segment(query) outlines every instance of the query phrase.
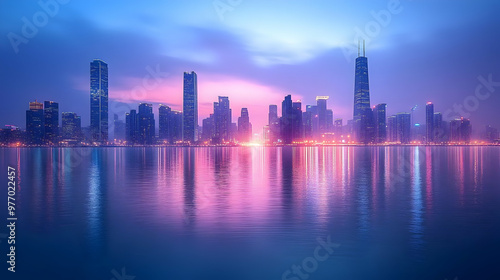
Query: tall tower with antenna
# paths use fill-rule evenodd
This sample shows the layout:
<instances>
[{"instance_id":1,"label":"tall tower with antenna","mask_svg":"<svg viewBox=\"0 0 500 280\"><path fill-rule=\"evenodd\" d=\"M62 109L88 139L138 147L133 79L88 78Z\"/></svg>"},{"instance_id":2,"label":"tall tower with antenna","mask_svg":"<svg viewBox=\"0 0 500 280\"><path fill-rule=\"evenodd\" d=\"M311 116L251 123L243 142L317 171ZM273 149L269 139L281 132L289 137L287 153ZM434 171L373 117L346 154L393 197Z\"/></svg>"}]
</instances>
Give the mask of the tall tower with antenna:
<instances>
[{"instance_id":1,"label":"tall tower with antenna","mask_svg":"<svg viewBox=\"0 0 500 280\"><path fill-rule=\"evenodd\" d=\"M365 48L365 41L363 40L362 44L358 40L358 56L355 62L355 75L353 119L354 125L354 136L356 140L361 143L368 143L373 142L373 114L370 105L369 79L368 74L368 66Z\"/></svg>"}]
</instances>

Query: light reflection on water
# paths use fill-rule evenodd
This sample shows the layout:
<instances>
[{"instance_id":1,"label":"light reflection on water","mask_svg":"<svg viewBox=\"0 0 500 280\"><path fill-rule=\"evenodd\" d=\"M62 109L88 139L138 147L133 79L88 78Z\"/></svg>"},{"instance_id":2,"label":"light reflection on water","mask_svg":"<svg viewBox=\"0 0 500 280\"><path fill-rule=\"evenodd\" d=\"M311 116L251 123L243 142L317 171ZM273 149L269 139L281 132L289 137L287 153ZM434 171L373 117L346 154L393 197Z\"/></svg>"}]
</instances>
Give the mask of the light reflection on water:
<instances>
[{"instance_id":1,"label":"light reflection on water","mask_svg":"<svg viewBox=\"0 0 500 280\"><path fill-rule=\"evenodd\" d=\"M309 147L173 148L140 147L136 148L64 148L0 149L2 166L20 165L18 190L20 251L26 255L25 263L62 279L71 271L79 272L77 279L111 279L110 270L125 267L142 279L199 279L280 279L283 272L310 255L315 246L316 238L330 236L335 243L341 244L334 255L311 275L312 279L437 279L493 275L487 264L499 259L492 253L500 248L497 236L500 232L500 153L498 147ZM43 258L47 250L57 253L56 260L61 266L58 271Z\"/></svg>"}]
</instances>

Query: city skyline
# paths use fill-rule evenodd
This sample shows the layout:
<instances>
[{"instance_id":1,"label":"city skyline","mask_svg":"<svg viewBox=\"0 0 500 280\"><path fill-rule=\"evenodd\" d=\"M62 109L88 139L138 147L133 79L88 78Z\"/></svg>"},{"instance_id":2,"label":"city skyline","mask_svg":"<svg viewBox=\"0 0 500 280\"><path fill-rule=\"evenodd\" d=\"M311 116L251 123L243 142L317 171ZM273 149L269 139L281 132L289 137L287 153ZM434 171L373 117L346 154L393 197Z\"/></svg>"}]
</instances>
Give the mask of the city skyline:
<instances>
[{"instance_id":1,"label":"city skyline","mask_svg":"<svg viewBox=\"0 0 500 280\"><path fill-rule=\"evenodd\" d=\"M279 12L280 5L273 3L259 10L263 2L245 2L226 13L222 22L212 3L194 5L193 14L204 16L198 21L190 17L183 20L173 16L170 22L161 21L160 14L150 11L153 22L144 22L128 32L121 31L130 23L116 19L116 14L111 10L109 16L115 19L114 26L90 13L83 3L60 4L58 13L27 43L21 43L15 52L7 35L1 49L6 55L6 63L11 69L2 68L2 91L16 93L11 104L0 111L1 125L9 124L23 127L23 112L28 102L35 100L53 100L60 103L60 112L75 112L81 116L83 126L90 122L89 112L81 112L77 106L88 102L88 71L83 66L97 57L109 63L114 78L110 80L109 101L110 116L115 113L125 106L133 107L142 102L152 103L154 113L160 104L165 104L174 110L182 111L182 73L187 70L196 72L199 76L199 124L212 110L212 102L219 96L229 96L234 113L246 107L251 112L254 132L267 123L267 108L257 103L264 98L269 99L271 104L278 104L284 95L291 94L294 102L299 98L303 104L314 104L315 96L330 96L334 119L341 118L345 121L352 117L353 64L356 54L356 39L366 39L367 55L370 60L370 87L373 104L388 103L387 116L407 111L416 104L421 104L414 113L417 122L423 124L425 120L425 103L431 101L437 105L436 111L460 110L460 106L474 123L500 127L495 108L499 101L498 93L492 92L486 100L480 100L477 106L469 96L475 96L476 87L483 85L481 92L484 96L500 77L497 66L490 61L496 61L498 41L488 32L498 21L493 12L499 4L493 1L478 5L465 2L455 2L452 6L442 3L431 3L435 9L447 9L447 13L437 17L433 10L425 8L431 4L402 1L390 9L387 1L378 1L347 7L342 3L319 3L305 7L303 3L287 6L287 13ZM22 17L32 20L32 14L43 9L35 3L11 8L1 29L20 35L24 23ZM291 18L300 16L310 19L308 11L322 9L338 17L327 17L322 13L316 13L318 20L308 20L304 28L294 28ZM82 44L84 50L66 40L69 30L76 37L86 34L102 43L94 45ZM263 16L262 23L254 27L246 25L249 17L257 15L257 10ZM188 9L185 4L169 4L169 14ZM412 27L422 11L428 16L429 21ZM354 8L358 12L350 19L337 15ZM367 36L366 28L373 26L379 28L376 36ZM79 24L73 17L75 7L81 8L77 19L88 24ZM177 44L165 42L161 37L169 38L175 34ZM156 33L149 30L163 27L171 33ZM387 24L377 19L390 12ZM52 51L37 56L39 47ZM479 107L474 110L464 110L465 105ZM263 34L282 34L273 39ZM17 82L21 76L31 83ZM358 36L357 30L364 31L364 36ZM55 65L48 72L45 65ZM289 24L277 24L279 20ZM139 9L139 14L148 13ZM130 10L125 3L123 9Z\"/></svg>"},{"instance_id":2,"label":"city skyline","mask_svg":"<svg viewBox=\"0 0 500 280\"><path fill-rule=\"evenodd\" d=\"M198 107L198 97L197 74L193 71L184 73L183 88L183 108L186 113L176 111L161 103L158 109L158 135L152 104L141 102L137 110L133 109L125 114L124 123L115 112L113 124L114 140L107 141L108 119L107 101L108 65L101 60L95 59L91 62L90 81L90 109L92 117L87 136L82 129L80 116L71 112L62 112L63 120L61 130L59 126L59 103L53 101L37 102L30 102L26 115L26 132L24 138L10 126L1 130L3 144L22 143L29 145L58 145L61 140L63 144L77 144L81 141L88 143L142 145L169 144L221 144L248 143L253 141L252 126L249 116L248 108L241 108L241 116L237 118L237 122L232 122L232 111L228 96L218 96L218 101L213 103L213 114L202 121L202 126L197 125ZM443 120L442 113L434 111L434 104L427 101L425 126L415 122L413 114L418 105L414 106L410 113L401 112L387 118L387 104L383 103L370 107L368 68L364 41L358 43L358 56L356 60L353 119L347 121L344 127L342 119L334 119L332 109L328 109L328 96L316 96L316 105L306 105L303 112L301 100L293 101L289 93L281 103L282 113L278 118L277 105L269 104L268 124L263 127L261 143L270 144L305 144L309 143L342 144L413 144L478 143L472 140L487 140L483 143L494 143L499 141L498 129L488 125L483 127L481 138L473 137L470 119L463 117Z\"/></svg>"}]
</instances>

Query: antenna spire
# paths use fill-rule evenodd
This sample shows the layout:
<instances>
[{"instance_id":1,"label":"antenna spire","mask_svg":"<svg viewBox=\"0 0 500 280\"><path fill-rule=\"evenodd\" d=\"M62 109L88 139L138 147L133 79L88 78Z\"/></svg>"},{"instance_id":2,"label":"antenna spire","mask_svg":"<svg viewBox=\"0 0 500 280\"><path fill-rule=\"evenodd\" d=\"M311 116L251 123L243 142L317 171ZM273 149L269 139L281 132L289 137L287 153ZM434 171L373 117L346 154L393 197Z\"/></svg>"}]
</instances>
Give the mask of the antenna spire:
<instances>
[{"instance_id":1,"label":"antenna spire","mask_svg":"<svg viewBox=\"0 0 500 280\"><path fill-rule=\"evenodd\" d=\"M360 40L358 40L358 58L360 55Z\"/></svg>"},{"instance_id":2,"label":"antenna spire","mask_svg":"<svg viewBox=\"0 0 500 280\"><path fill-rule=\"evenodd\" d=\"M366 51L365 46L365 40L363 40L363 57L365 57L365 49Z\"/></svg>"}]
</instances>

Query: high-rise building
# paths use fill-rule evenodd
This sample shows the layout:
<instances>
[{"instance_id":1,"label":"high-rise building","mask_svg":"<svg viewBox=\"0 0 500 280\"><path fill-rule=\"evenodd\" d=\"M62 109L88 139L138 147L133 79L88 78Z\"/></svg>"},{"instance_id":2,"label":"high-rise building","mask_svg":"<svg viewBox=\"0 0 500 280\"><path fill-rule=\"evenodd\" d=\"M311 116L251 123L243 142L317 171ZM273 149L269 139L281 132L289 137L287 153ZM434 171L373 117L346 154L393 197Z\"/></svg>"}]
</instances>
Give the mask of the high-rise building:
<instances>
[{"instance_id":1,"label":"high-rise building","mask_svg":"<svg viewBox=\"0 0 500 280\"><path fill-rule=\"evenodd\" d=\"M26 111L26 133L27 131L26 138L27 136L26 142L31 145L42 145L44 136L44 117L43 104L36 101L29 103L29 110Z\"/></svg>"},{"instance_id":2,"label":"high-rise building","mask_svg":"<svg viewBox=\"0 0 500 280\"><path fill-rule=\"evenodd\" d=\"M137 144L139 140L139 131L138 118L137 111L135 110L131 110L130 113L126 113L126 137L125 137L128 144Z\"/></svg>"},{"instance_id":3,"label":"high-rise building","mask_svg":"<svg viewBox=\"0 0 500 280\"><path fill-rule=\"evenodd\" d=\"M387 134L386 115L387 105L384 103L375 106L373 111L373 115L375 130L375 142L378 143L384 143L387 139Z\"/></svg>"},{"instance_id":4,"label":"high-rise building","mask_svg":"<svg viewBox=\"0 0 500 280\"><path fill-rule=\"evenodd\" d=\"M220 96L218 98L218 102L214 102L214 133L212 139L213 143L218 144L226 142L230 142L232 138L231 125L232 127L232 112L230 108L230 103L228 97Z\"/></svg>"},{"instance_id":5,"label":"high-rise building","mask_svg":"<svg viewBox=\"0 0 500 280\"><path fill-rule=\"evenodd\" d=\"M293 113L292 114L292 135L293 141L301 140L303 138L302 133L303 133L302 124L302 115L301 102L300 100L296 102L292 102Z\"/></svg>"},{"instance_id":6,"label":"high-rise building","mask_svg":"<svg viewBox=\"0 0 500 280\"><path fill-rule=\"evenodd\" d=\"M282 103L282 116L280 120L280 137L283 142L283 143L288 144L292 143L293 139L293 103L291 97L291 95L287 95Z\"/></svg>"},{"instance_id":7,"label":"high-rise building","mask_svg":"<svg viewBox=\"0 0 500 280\"><path fill-rule=\"evenodd\" d=\"M460 120L460 141L467 143L469 143L471 139L472 129L470 121L470 119L467 119L462 117Z\"/></svg>"},{"instance_id":8,"label":"high-rise building","mask_svg":"<svg viewBox=\"0 0 500 280\"><path fill-rule=\"evenodd\" d=\"M398 137L396 136L398 135L397 130L397 117L394 115L387 118L387 141L392 142L397 142Z\"/></svg>"},{"instance_id":9,"label":"high-rise building","mask_svg":"<svg viewBox=\"0 0 500 280\"><path fill-rule=\"evenodd\" d=\"M252 125L250 122L248 110L247 108L242 108L241 111L241 115L238 119L238 140L241 142L250 142L250 141L252 137Z\"/></svg>"},{"instance_id":10,"label":"high-rise building","mask_svg":"<svg viewBox=\"0 0 500 280\"><path fill-rule=\"evenodd\" d=\"M159 109L159 139L164 142L166 141L170 144L173 144L178 141L182 141L182 113L178 111L173 110L168 106L160 104Z\"/></svg>"},{"instance_id":11,"label":"high-rise building","mask_svg":"<svg viewBox=\"0 0 500 280\"><path fill-rule=\"evenodd\" d=\"M329 132L328 118L327 105L327 101L329 98L329 96L317 96L316 99L317 105L316 103L317 109L319 130L319 134L321 134ZM333 113L332 115L332 123L333 121Z\"/></svg>"},{"instance_id":12,"label":"high-rise building","mask_svg":"<svg viewBox=\"0 0 500 280\"><path fill-rule=\"evenodd\" d=\"M81 122L81 117L76 114L77 113L69 112L63 112L62 115L62 127L61 132L62 140L65 141L78 141L82 139Z\"/></svg>"},{"instance_id":13,"label":"high-rise building","mask_svg":"<svg viewBox=\"0 0 500 280\"><path fill-rule=\"evenodd\" d=\"M429 143L433 143L435 134L434 133L435 124L434 123L434 105L430 102L429 101L426 105L426 142Z\"/></svg>"},{"instance_id":14,"label":"high-rise building","mask_svg":"<svg viewBox=\"0 0 500 280\"><path fill-rule=\"evenodd\" d=\"M373 139L373 131L374 129L373 124L372 111L370 107L370 97L369 86L368 67L367 58L365 55L365 45L363 40L362 56L358 45L358 56L356 59L355 80L354 101L353 122L354 120L354 136L356 140L361 143L370 143Z\"/></svg>"},{"instance_id":15,"label":"high-rise building","mask_svg":"<svg viewBox=\"0 0 500 280\"><path fill-rule=\"evenodd\" d=\"M197 140L196 137L196 132L198 125L198 107L197 74L193 71L190 73L184 72L183 87L183 116L182 135L183 141L193 143Z\"/></svg>"},{"instance_id":16,"label":"high-rise building","mask_svg":"<svg viewBox=\"0 0 500 280\"><path fill-rule=\"evenodd\" d=\"M44 139L45 143L50 145L58 143L59 131L59 107L57 102L51 101L44 101Z\"/></svg>"},{"instance_id":17,"label":"high-rise building","mask_svg":"<svg viewBox=\"0 0 500 280\"><path fill-rule=\"evenodd\" d=\"M302 113L302 123L304 139L308 140L312 140L313 138L313 134L312 113L309 111L306 111ZM307 106L306 109L307 110Z\"/></svg>"},{"instance_id":18,"label":"high-rise building","mask_svg":"<svg viewBox=\"0 0 500 280\"><path fill-rule=\"evenodd\" d=\"M155 143L155 123L153 109L152 104L144 103L140 103L138 109L138 116L139 134L140 144L146 144L150 145Z\"/></svg>"},{"instance_id":19,"label":"high-rise building","mask_svg":"<svg viewBox=\"0 0 500 280\"><path fill-rule=\"evenodd\" d=\"M433 118L433 141L437 143L440 143L445 141L445 137L446 133L445 127L443 124L443 118L441 113L439 112L435 112Z\"/></svg>"},{"instance_id":20,"label":"high-rise building","mask_svg":"<svg viewBox=\"0 0 500 280\"><path fill-rule=\"evenodd\" d=\"M108 141L108 66L103 60L95 59L90 64L90 125L92 141L104 143Z\"/></svg>"},{"instance_id":21,"label":"high-rise building","mask_svg":"<svg viewBox=\"0 0 500 280\"><path fill-rule=\"evenodd\" d=\"M270 143L274 143L277 142L280 137L280 121L278 117L277 105L269 105L268 121L269 131L268 135L268 139Z\"/></svg>"},{"instance_id":22,"label":"high-rise building","mask_svg":"<svg viewBox=\"0 0 500 280\"><path fill-rule=\"evenodd\" d=\"M174 110L172 110L170 114L169 128L170 140L168 140L172 143L179 142L177 141L182 141L182 126L183 116L182 112Z\"/></svg>"},{"instance_id":23,"label":"high-rise building","mask_svg":"<svg viewBox=\"0 0 500 280\"><path fill-rule=\"evenodd\" d=\"M211 115L207 118L203 119L202 124L202 132L201 139L202 141L211 142L213 134L214 134L214 129L215 125L214 120L214 116L213 114L209 114Z\"/></svg>"},{"instance_id":24,"label":"high-rise building","mask_svg":"<svg viewBox=\"0 0 500 280\"><path fill-rule=\"evenodd\" d=\"M411 117L410 113L399 113L396 115L397 119L397 141L403 144L410 143L411 139Z\"/></svg>"},{"instance_id":25,"label":"high-rise building","mask_svg":"<svg viewBox=\"0 0 500 280\"><path fill-rule=\"evenodd\" d=\"M316 105L307 105L306 108L306 112L309 112L311 115L311 127L312 135L311 139L319 140L321 137L321 133L319 127L319 117L318 106Z\"/></svg>"},{"instance_id":26,"label":"high-rise building","mask_svg":"<svg viewBox=\"0 0 500 280\"><path fill-rule=\"evenodd\" d=\"M114 114L113 124L114 126L114 139L117 140L125 140L125 122L122 120L118 118L120 117L116 114Z\"/></svg>"},{"instance_id":27,"label":"high-rise building","mask_svg":"<svg viewBox=\"0 0 500 280\"><path fill-rule=\"evenodd\" d=\"M170 137L169 132L169 125L171 109L170 107L166 105L160 104L159 107L159 112L158 116L159 122L159 140L164 141L168 141Z\"/></svg>"},{"instance_id":28,"label":"high-rise building","mask_svg":"<svg viewBox=\"0 0 500 280\"><path fill-rule=\"evenodd\" d=\"M336 119L335 118L333 131L337 137L343 134L343 119L341 118L337 118L339 119Z\"/></svg>"}]
</instances>

